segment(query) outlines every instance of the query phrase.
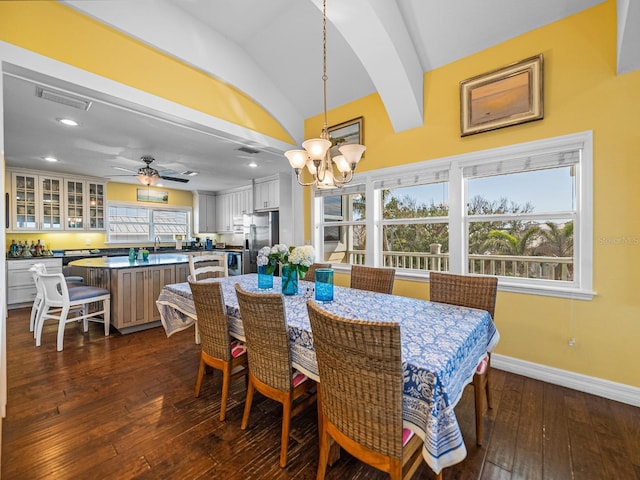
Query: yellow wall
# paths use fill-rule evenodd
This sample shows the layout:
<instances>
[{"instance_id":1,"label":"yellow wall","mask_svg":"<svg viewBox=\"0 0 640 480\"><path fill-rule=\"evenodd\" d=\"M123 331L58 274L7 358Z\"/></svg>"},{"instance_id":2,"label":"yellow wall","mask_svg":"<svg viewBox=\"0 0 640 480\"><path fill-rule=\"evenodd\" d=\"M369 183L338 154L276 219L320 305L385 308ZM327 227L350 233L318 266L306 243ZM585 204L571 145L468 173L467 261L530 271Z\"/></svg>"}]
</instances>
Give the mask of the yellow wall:
<instances>
[{"instance_id":1,"label":"yellow wall","mask_svg":"<svg viewBox=\"0 0 640 480\"><path fill-rule=\"evenodd\" d=\"M640 269L640 233L638 224L640 163L638 159L640 140L634 107L640 106L640 71L616 76L616 21L615 0L611 1L425 74L425 121L422 127L395 134L377 94L372 95L329 112L332 125L362 115L365 119L366 156L358 168L362 171L438 158L588 130L594 131L594 287L598 295L591 302L499 292L495 319L502 337L497 352L508 356L638 387L640 383L637 343L640 338L640 284L636 276ZM18 45L251 128L280 139L289 140L276 122L241 94L194 69L127 38L54 2L0 2L0 39ZM539 53L545 54L545 116L544 120L461 138L459 132L459 81ZM428 284L396 280L396 293L427 299ZM322 127L320 116L305 121L306 136L316 136ZM574 348L566 345L570 335L578 340ZM306 238L310 238L309 215L306 215ZM338 275L337 282L345 283L347 278Z\"/></svg>"},{"instance_id":2,"label":"yellow wall","mask_svg":"<svg viewBox=\"0 0 640 480\"><path fill-rule=\"evenodd\" d=\"M262 108L241 92L201 71L155 49L136 41L113 29L90 18L61 3L50 1L9 1L0 1L0 39L24 48L145 91L289 143L294 142L277 121Z\"/></svg>"},{"instance_id":3,"label":"yellow wall","mask_svg":"<svg viewBox=\"0 0 640 480\"><path fill-rule=\"evenodd\" d=\"M594 133L594 287L597 295L591 302L500 292L497 299L496 322L502 338L495 352L520 359L626 384L640 387L640 363L637 351L640 332L640 223L638 215L640 208L640 141L636 110L640 103L640 71L616 76L616 2L611 0L603 4L425 74L425 121L422 127L395 134L378 96L372 95L329 112L329 119L332 124L362 115L365 119L366 156L357 169L363 171L438 158L590 130ZM459 122L459 81L534 55L544 53L544 120L460 138ZM395 293L428 299L428 284L396 280ZM305 123L306 136L318 135L323 119L315 116ZM336 281L344 285L348 283L347 275L338 275ZM576 337L576 346L568 347L568 338ZM310 232L308 215L305 231Z\"/></svg>"},{"instance_id":4,"label":"yellow wall","mask_svg":"<svg viewBox=\"0 0 640 480\"><path fill-rule=\"evenodd\" d=\"M21 241L30 244L39 240L50 249L97 249L108 247L105 243L105 233L99 232L54 232L50 233L7 233L6 240L6 247L7 251L13 239L17 242ZM156 206L161 205L156 203L137 202L137 188L147 188L138 185L113 182L107 182L106 201L115 201L136 203L141 206ZM177 190L161 187L150 187L151 190L159 190L168 192L168 201L167 206L179 206L192 208L193 200L193 195L191 191ZM118 247L127 247L130 245L123 245L119 244ZM140 246L137 242L134 246Z\"/></svg>"}]
</instances>

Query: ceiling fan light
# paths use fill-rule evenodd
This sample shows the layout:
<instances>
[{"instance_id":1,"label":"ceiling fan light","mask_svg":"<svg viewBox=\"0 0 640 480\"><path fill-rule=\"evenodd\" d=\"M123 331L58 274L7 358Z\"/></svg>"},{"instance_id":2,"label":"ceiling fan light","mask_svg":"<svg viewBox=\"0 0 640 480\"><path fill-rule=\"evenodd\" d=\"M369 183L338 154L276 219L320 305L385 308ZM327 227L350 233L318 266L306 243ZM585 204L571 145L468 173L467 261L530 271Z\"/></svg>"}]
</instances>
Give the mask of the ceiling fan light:
<instances>
[{"instance_id":1,"label":"ceiling fan light","mask_svg":"<svg viewBox=\"0 0 640 480\"><path fill-rule=\"evenodd\" d=\"M310 139L303 142L302 145L312 160L322 160L331 146L331 142L328 140L320 138L313 138L315 139Z\"/></svg>"},{"instance_id":2,"label":"ceiling fan light","mask_svg":"<svg viewBox=\"0 0 640 480\"><path fill-rule=\"evenodd\" d=\"M300 169L304 168L308 158L307 152L304 150L290 150L285 152L285 155L289 162L292 168L296 169Z\"/></svg>"},{"instance_id":3,"label":"ceiling fan light","mask_svg":"<svg viewBox=\"0 0 640 480\"><path fill-rule=\"evenodd\" d=\"M143 184L147 186L155 186L158 182L160 178L158 175L151 175L139 174L138 176L137 174L137 179Z\"/></svg>"},{"instance_id":4,"label":"ceiling fan light","mask_svg":"<svg viewBox=\"0 0 640 480\"><path fill-rule=\"evenodd\" d=\"M349 165L355 167L360 160L363 154L366 149L366 146L358 144L347 144L340 147L339 146L339 150L344 156Z\"/></svg>"}]
</instances>

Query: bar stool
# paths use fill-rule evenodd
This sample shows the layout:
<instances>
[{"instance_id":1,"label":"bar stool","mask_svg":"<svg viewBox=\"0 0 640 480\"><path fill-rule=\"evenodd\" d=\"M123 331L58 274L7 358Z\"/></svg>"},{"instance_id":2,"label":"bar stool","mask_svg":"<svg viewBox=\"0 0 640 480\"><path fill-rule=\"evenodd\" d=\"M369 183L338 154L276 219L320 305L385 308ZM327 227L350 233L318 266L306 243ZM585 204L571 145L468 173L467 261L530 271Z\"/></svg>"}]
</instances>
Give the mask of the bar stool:
<instances>
[{"instance_id":1,"label":"bar stool","mask_svg":"<svg viewBox=\"0 0 640 480\"><path fill-rule=\"evenodd\" d=\"M65 325L69 322L83 320L84 333L88 331L88 320L97 321L104 324L105 337L109 335L110 321L110 291L99 287L83 286L68 288L63 274L47 274L37 273L38 280L42 286L43 296L35 327L36 331L36 346L40 346L43 325L46 320L53 319L59 321L57 340L57 351L62 351ZM102 309L91 312L87 310L88 304L102 301ZM68 318L69 310L79 307L79 315ZM102 315L102 319L98 319L98 315Z\"/></svg>"}]
</instances>

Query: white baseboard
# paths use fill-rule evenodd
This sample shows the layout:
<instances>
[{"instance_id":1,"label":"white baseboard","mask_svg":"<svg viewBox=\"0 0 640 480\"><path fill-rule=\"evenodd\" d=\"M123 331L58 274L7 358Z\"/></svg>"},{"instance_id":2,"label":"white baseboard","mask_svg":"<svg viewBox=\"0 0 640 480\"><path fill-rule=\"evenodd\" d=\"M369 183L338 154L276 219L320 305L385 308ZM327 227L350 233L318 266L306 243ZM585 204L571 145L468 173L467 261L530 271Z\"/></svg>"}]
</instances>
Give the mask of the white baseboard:
<instances>
[{"instance_id":1,"label":"white baseboard","mask_svg":"<svg viewBox=\"0 0 640 480\"><path fill-rule=\"evenodd\" d=\"M491 354L491 367L502 370L573 389L624 403L640 407L640 388L627 385L551 367L497 354Z\"/></svg>"}]
</instances>

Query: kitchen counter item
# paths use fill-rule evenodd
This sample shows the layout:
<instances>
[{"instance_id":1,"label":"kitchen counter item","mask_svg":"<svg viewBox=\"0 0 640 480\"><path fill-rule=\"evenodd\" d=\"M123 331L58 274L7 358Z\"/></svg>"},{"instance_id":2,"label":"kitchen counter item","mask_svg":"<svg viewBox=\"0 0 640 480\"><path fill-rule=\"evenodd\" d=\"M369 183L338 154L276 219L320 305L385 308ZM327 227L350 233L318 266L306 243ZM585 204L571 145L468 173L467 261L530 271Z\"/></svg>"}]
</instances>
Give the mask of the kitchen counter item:
<instances>
[{"instance_id":1,"label":"kitchen counter item","mask_svg":"<svg viewBox=\"0 0 640 480\"><path fill-rule=\"evenodd\" d=\"M127 256L111 257L101 257L87 258L75 260L68 264L72 266L102 268L115 269L165 265L188 263L188 255L167 253L168 254L150 254L147 260L130 260Z\"/></svg>"}]
</instances>

